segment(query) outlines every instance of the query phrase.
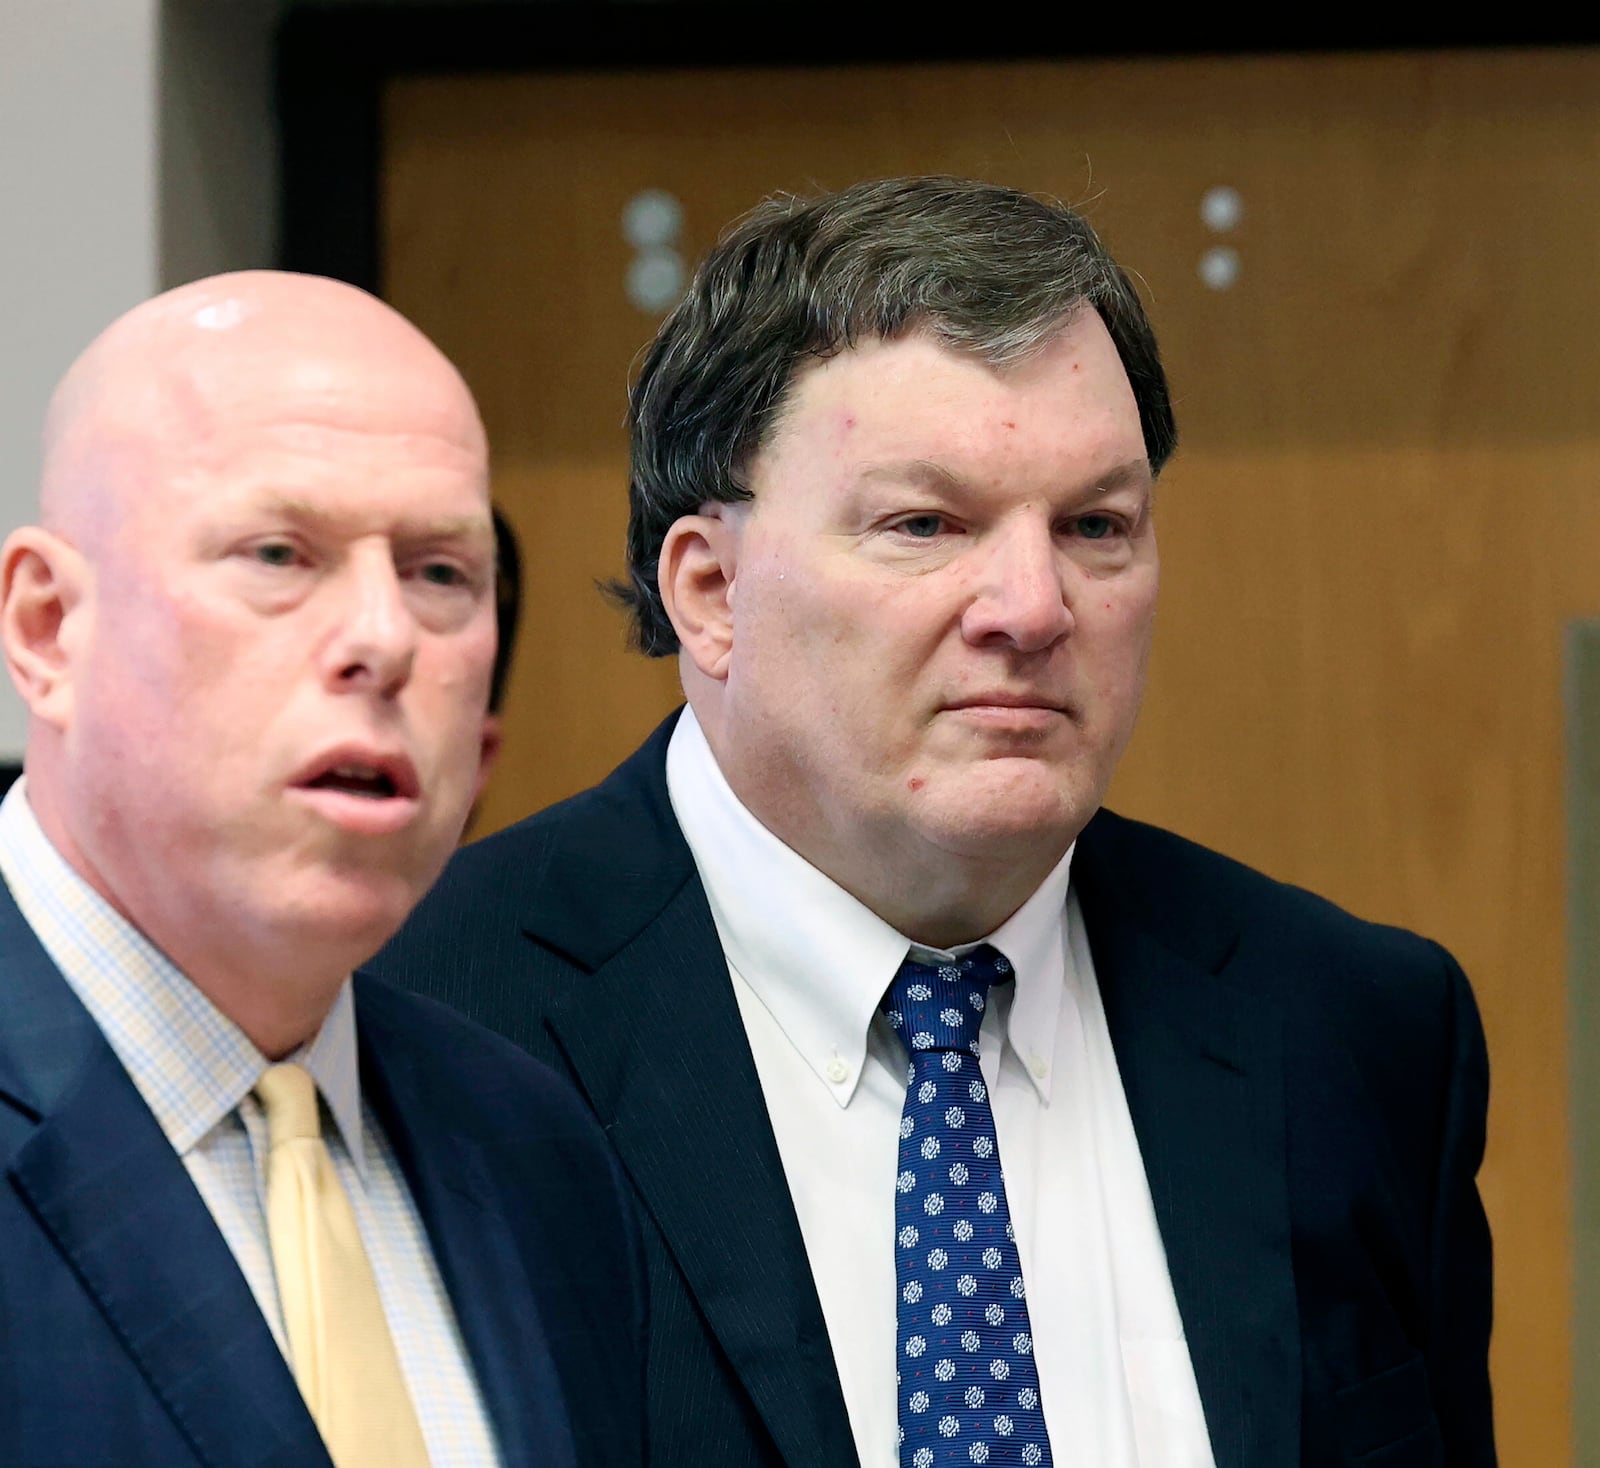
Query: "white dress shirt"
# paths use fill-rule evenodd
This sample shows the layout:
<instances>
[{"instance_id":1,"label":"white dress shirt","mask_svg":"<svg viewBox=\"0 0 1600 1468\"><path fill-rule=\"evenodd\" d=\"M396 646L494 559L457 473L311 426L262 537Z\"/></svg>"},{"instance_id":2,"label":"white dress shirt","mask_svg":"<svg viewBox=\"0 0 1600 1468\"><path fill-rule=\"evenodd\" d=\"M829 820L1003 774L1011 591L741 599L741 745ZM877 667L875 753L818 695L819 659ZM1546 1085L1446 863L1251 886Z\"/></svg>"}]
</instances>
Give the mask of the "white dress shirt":
<instances>
[{"instance_id":1,"label":"white dress shirt","mask_svg":"<svg viewBox=\"0 0 1600 1468\"><path fill-rule=\"evenodd\" d=\"M191 1177L231 1251L287 1361L289 1349L273 1270L265 1209L267 1134L266 1116L252 1089L269 1063L241 1031L67 864L38 826L19 778L0 805L0 874L43 947L100 1028ZM355 1007L347 980L317 1036L290 1057L311 1072L331 1122L323 1131L336 1173L351 1202L432 1463L495 1466L499 1461L490 1426L459 1328L402 1173L360 1090Z\"/></svg>"},{"instance_id":2,"label":"white dress shirt","mask_svg":"<svg viewBox=\"0 0 1600 1468\"><path fill-rule=\"evenodd\" d=\"M1070 877L1070 850L1032 897L988 938L1013 964L1016 985L995 988L982 1023L980 1065L992 1099L1008 1202L1023 1270L1043 1407L1055 1463L1114 1468L1212 1468L1213 1461L1194 1375ZM666 773L672 803L707 892L807 1250L863 1468L897 1468L895 1210L898 1132L905 1091L905 1052L877 1008L910 946L906 939L764 828L729 788L691 711L685 710L670 740Z\"/></svg>"}]
</instances>

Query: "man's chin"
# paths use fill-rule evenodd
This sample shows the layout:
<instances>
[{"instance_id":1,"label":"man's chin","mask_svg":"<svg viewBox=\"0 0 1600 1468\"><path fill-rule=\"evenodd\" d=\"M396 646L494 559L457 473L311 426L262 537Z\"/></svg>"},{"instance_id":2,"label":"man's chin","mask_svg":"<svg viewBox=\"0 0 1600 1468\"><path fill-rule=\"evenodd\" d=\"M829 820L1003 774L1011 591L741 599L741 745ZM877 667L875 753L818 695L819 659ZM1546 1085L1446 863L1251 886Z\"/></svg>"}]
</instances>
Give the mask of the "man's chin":
<instances>
[{"instance_id":1,"label":"man's chin","mask_svg":"<svg viewBox=\"0 0 1600 1468\"><path fill-rule=\"evenodd\" d=\"M1052 853L1051 861L1063 854L1098 806L1098 799L1077 797L1054 786L1036 791L1011 790L987 794L980 787L963 790L958 797L943 803L932 797L920 813L917 823L940 847L967 858L1013 863L1021 859L1031 864Z\"/></svg>"},{"instance_id":2,"label":"man's chin","mask_svg":"<svg viewBox=\"0 0 1600 1468\"><path fill-rule=\"evenodd\" d=\"M402 925L427 885L402 874L335 870L303 889L299 900L286 902L278 914L280 930L309 945L348 956L351 967L374 955Z\"/></svg>"}]
</instances>

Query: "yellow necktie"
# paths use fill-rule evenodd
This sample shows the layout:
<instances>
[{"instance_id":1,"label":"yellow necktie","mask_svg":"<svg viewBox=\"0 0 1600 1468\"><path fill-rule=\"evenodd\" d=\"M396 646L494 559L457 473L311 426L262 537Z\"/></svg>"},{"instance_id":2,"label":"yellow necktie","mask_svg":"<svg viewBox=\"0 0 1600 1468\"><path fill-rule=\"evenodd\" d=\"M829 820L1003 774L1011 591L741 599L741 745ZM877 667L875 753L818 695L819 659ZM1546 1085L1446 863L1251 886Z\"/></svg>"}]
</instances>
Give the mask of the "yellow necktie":
<instances>
[{"instance_id":1,"label":"yellow necktie","mask_svg":"<svg viewBox=\"0 0 1600 1468\"><path fill-rule=\"evenodd\" d=\"M375 1282L352 1211L321 1136L315 1082L302 1066L288 1063L270 1066L255 1086L267 1114L270 1141L267 1168L269 1238L295 1378L337 1468L427 1468L428 1457Z\"/></svg>"}]
</instances>

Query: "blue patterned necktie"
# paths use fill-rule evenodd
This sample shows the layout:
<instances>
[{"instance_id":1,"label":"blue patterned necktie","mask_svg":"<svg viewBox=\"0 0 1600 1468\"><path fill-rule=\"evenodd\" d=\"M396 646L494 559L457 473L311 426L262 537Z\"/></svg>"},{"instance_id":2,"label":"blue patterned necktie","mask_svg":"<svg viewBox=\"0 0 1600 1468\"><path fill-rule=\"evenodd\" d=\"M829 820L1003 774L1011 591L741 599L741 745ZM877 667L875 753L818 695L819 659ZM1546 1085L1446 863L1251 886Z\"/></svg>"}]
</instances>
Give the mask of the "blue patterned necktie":
<instances>
[{"instance_id":1,"label":"blue patterned necktie","mask_svg":"<svg viewBox=\"0 0 1600 1468\"><path fill-rule=\"evenodd\" d=\"M994 1118L979 1067L979 1031L990 985L1011 975L1009 962L990 945L982 945L953 965L903 963L883 1002L887 1018L909 1052L908 1087L901 1124L896 1199L897 1331L901 1468L1051 1464L1018 1251L1006 1201Z\"/></svg>"}]
</instances>

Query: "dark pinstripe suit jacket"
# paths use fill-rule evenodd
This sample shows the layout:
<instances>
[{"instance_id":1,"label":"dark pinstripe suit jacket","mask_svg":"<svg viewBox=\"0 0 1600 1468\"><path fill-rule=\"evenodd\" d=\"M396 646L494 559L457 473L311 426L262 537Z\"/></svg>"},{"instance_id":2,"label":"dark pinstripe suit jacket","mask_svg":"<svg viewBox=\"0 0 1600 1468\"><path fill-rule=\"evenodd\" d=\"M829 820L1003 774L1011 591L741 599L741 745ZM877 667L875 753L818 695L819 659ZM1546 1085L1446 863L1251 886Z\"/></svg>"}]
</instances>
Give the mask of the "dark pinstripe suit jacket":
<instances>
[{"instance_id":1,"label":"dark pinstripe suit jacket","mask_svg":"<svg viewBox=\"0 0 1600 1468\"><path fill-rule=\"evenodd\" d=\"M1219 1468L1285 1468L1289 1464L1481 1468L1494 1462L1487 1372L1490 1296L1489 1239L1474 1180L1483 1145L1488 1068L1469 985L1444 951L1408 933L1371 925L1169 834L1101 812L1080 836L1073 872ZM465 850L375 967L389 979L446 1000L568 1071L605 1128L643 1205L651 1294L650 1410L653 1464L831 1468L857 1461L819 1303L707 901L667 799L664 766L670 721L603 785Z\"/></svg>"}]
</instances>

